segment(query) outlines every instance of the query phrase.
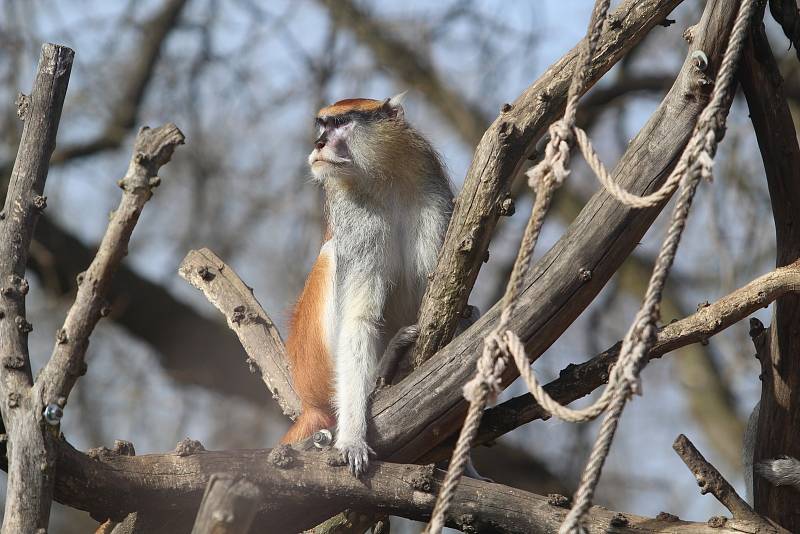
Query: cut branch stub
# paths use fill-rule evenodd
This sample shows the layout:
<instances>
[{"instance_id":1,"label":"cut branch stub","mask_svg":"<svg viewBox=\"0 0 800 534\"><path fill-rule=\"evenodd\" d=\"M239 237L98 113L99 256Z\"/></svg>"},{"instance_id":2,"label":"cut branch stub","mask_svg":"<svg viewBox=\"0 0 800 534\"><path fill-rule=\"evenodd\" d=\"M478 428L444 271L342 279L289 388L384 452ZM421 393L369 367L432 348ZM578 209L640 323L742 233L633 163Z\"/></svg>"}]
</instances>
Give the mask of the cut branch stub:
<instances>
[{"instance_id":1,"label":"cut branch stub","mask_svg":"<svg viewBox=\"0 0 800 534\"><path fill-rule=\"evenodd\" d=\"M243 534L247 533L258 509L261 493L258 487L245 479L222 473L216 473L211 475L191 534Z\"/></svg>"},{"instance_id":2,"label":"cut branch stub","mask_svg":"<svg viewBox=\"0 0 800 534\"><path fill-rule=\"evenodd\" d=\"M179 274L193 286L202 291L205 296L225 317L229 326L236 334L249 357L247 361L251 368L258 368L265 383L285 414L293 420L300 414L300 400L293 387L285 347L276 327L253 294L251 288L245 284L237 274L208 248L189 251L179 267Z\"/></svg>"}]
</instances>

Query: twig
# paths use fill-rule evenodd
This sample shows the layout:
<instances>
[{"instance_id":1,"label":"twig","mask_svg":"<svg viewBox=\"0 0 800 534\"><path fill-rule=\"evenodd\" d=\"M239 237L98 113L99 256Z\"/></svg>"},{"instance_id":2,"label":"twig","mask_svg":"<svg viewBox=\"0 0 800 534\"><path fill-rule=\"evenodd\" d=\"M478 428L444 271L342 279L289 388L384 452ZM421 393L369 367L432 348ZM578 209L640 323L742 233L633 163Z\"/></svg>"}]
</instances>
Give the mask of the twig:
<instances>
[{"instance_id":1,"label":"twig","mask_svg":"<svg viewBox=\"0 0 800 534\"><path fill-rule=\"evenodd\" d=\"M40 213L46 206L46 199L43 195L50 157L53 151L62 108L70 76L74 53L70 48L46 43L42 49L36 76L30 97L20 95L18 102L18 115L25 123L3 210L0 215L0 353L2 360L0 371L0 408L9 439L9 472L2 532L34 532L47 527L52 493L52 469L47 462L51 455L41 425L42 414L31 394L32 377L27 344L28 334L32 329L25 316L25 297L29 286L24 277L30 242Z\"/></svg>"},{"instance_id":2,"label":"twig","mask_svg":"<svg viewBox=\"0 0 800 534\"><path fill-rule=\"evenodd\" d=\"M192 534L247 534L261 500L261 492L257 486L243 478L223 473L214 473L209 479L192 532Z\"/></svg>"},{"instance_id":3,"label":"twig","mask_svg":"<svg viewBox=\"0 0 800 534\"><path fill-rule=\"evenodd\" d=\"M229 326L236 334L249 357L248 362L252 371L259 370L264 382L287 416L294 420L300 413L300 400L292 385L284 344L276 327L253 294L252 289L245 284L234 271L209 249L191 250L180 264L179 274L193 286L202 291L206 297L225 317Z\"/></svg>"},{"instance_id":4,"label":"twig","mask_svg":"<svg viewBox=\"0 0 800 534\"><path fill-rule=\"evenodd\" d=\"M768 525L765 520L755 513L751 507L738 495L734 489L715 467L708 462L685 435L680 434L673 443L673 448L696 478L702 495L710 493L733 514L734 519L749 521L756 523L762 522Z\"/></svg>"},{"instance_id":5,"label":"twig","mask_svg":"<svg viewBox=\"0 0 800 534\"><path fill-rule=\"evenodd\" d=\"M138 133L129 167L124 177L118 182L123 191L119 206L112 216L95 257L79 283L76 299L69 311L63 326L58 332L53 354L36 381L37 397L42 407L53 404L63 407L77 378L85 372L84 358L90 335L100 318L108 314L107 294L113 275L127 253L129 240L143 208L152 195L152 189L159 185L158 170L169 161L175 148L184 142L184 136L174 124L168 124L154 129L144 127Z\"/></svg>"}]
</instances>

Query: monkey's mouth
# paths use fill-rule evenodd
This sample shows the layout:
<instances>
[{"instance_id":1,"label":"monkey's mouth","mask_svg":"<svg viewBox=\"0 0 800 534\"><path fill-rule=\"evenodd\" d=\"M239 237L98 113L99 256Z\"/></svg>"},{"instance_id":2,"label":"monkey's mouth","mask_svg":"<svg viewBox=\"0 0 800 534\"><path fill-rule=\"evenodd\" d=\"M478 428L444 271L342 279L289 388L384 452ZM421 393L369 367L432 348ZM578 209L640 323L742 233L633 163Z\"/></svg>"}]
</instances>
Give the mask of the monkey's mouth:
<instances>
[{"instance_id":1,"label":"monkey's mouth","mask_svg":"<svg viewBox=\"0 0 800 534\"><path fill-rule=\"evenodd\" d=\"M316 166L319 164L324 164L336 166L343 166L349 163L349 160L343 159L338 159L334 160L325 158L318 157L313 159L311 165Z\"/></svg>"}]
</instances>

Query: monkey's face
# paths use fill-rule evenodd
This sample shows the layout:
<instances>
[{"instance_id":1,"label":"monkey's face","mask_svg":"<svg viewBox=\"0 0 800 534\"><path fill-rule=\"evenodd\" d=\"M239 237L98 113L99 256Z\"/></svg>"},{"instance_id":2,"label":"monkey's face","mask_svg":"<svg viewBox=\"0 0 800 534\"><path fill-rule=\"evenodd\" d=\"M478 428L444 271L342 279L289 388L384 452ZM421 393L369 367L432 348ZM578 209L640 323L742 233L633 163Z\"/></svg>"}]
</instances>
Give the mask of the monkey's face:
<instances>
[{"instance_id":1,"label":"monkey's face","mask_svg":"<svg viewBox=\"0 0 800 534\"><path fill-rule=\"evenodd\" d=\"M351 139L355 125L353 118L345 115L330 117L318 117L316 121L317 129L317 137L314 147L308 159L312 172L316 178L321 179L327 174L345 172L353 165L352 154L350 149Z\"/></svg>"},{"instance_id":2,"label":"monkey's face","mask_svg":"<svg viewBox=\"0 0 800 534\"><path fill-rule=\"evenodd\" d=\"M308 161L315 179L322 181L329 179L371 180L379 176L385 160L392 151L393 141L399 131L403 131L403 115L399 102L392 99L382 101L367 99L352 99L341 101L322 109L316 117L317 137Z\"/></svg>"}]
</instances>

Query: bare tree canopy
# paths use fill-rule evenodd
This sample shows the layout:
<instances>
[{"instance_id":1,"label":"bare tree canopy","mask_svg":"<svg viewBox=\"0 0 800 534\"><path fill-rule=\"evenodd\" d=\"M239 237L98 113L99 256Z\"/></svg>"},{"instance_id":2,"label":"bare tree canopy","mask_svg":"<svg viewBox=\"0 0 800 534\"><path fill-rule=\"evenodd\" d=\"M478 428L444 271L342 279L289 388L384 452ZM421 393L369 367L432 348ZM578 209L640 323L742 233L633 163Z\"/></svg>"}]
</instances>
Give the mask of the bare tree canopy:
<instances>
[{"instance_id":1,"label":"bare tree canopy","mask_svg":"<svg viewBox=\"0 0 800 534\"><path fill-rule=\"evenodd\" d=\"M800 98L800 37L800 8L794 0L641 0L562 2L319 0L184 0L37 2L1 1L0 6L0 193L0 465L6 473L2 532L200 533L293 532L529 532L800 532L800 422L800 295L800 145L796 129ZM432 142L457 192L435 268L423 271L417 324L390 343L384 357L400 358L403 375L382 377L366 404L367 442L375 454L363 474L354 477L336 447L336 426L294 444L278 445L281 434L307 409L288 330L306 317L291 312L320 246L331 236L330 208L309 172L313 116L331 102L367 96L379 104L405 90L402 117ZM390 337L390 313L375 326Z\"/></svg>"}]
</instances>

